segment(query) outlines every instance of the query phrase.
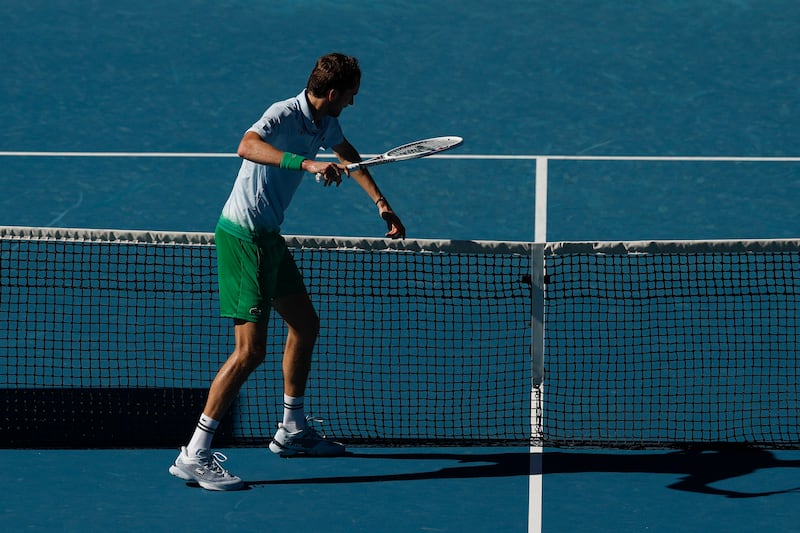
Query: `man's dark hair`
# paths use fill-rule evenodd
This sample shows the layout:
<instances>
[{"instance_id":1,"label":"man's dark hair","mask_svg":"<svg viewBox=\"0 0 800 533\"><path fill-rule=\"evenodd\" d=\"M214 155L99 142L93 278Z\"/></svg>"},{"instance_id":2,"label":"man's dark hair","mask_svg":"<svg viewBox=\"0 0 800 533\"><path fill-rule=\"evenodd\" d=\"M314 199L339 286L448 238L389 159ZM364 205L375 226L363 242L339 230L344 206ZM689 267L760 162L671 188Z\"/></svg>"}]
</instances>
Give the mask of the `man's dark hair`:
<instances>
[{"instance_id":1,"label":"man's dark hair","mask_svg":"<svg viewBox=\"0 0 800 533\"><path fill-rule=\"evenodd\" d=\"M323 97L332 89L343 91L353 89L361 82L361 72L358 60L354 57L338 53L332 53L321 57L317 61L316 65L309 78L307 88L314 96Z\"/></svg>"}]
</instances>

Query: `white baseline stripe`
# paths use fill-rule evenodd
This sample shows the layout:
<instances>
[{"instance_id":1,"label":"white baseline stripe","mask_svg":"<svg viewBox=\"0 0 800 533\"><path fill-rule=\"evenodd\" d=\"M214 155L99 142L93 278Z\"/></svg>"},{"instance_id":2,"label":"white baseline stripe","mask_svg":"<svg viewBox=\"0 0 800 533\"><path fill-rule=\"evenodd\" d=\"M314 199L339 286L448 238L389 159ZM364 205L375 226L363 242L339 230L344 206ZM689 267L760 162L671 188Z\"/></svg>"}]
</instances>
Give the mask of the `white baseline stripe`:
<instances>
[{"instance_id":1,"label":"white baseline stripe","mask_svg":"<svg viewBox=\"0 0 800 533\"><path fill-rule=\"evenodd\" d=\"M34 151L0 151L0 157L86 157L133 158L235 158L240 157L235 153L213 153L191 152L56 152ZM519 156L507 155L466 155L458 156L437 154L427 157L432 158L469 159L521 159L526 160L537 159L537 156L523 155ZM326 158L332 158L336 156L331 153L319 153L317 157ZM372 158L381 154L360 154L364 158Z\"/></svg>"},{"instance_id":2,"label":"white baseline stripe","mask_svg":"<svg viewBox=\"0 0 800 533\"><path fill-rule=\"evenodd\" d=\"M239 158L238 154L234 153L208 153L186 152L47 152L25 151L0 151L0 157L58 157L81 158L190 158ZM317 157L324 158L334 158L336 155L329 153L320 153ZM374 157L379 154L361 154L365 158Z\"/></svg>"},{"instance_id":3,"label":"white baseline stripe","mask_svg":"<svg viewBox=\"0 0 800 533\"><path fill-rule=\"evenodd\" d=\"M436 154L428 157L442 159L483 160L535 160L539 159L556 160L591 161L697 161L720 162L800 162L800 157L768 156L627 156L534 155L530 154L516 155L486 154ZM0 157L106 157L129 158L238 158L237 153L177 152L65 152L29 151L0 151ZM326 158L333 158L334 154L320 152L319 157ZM380 154L361 154L363 158L374 157Z\"/></svg>"}]
</instances>

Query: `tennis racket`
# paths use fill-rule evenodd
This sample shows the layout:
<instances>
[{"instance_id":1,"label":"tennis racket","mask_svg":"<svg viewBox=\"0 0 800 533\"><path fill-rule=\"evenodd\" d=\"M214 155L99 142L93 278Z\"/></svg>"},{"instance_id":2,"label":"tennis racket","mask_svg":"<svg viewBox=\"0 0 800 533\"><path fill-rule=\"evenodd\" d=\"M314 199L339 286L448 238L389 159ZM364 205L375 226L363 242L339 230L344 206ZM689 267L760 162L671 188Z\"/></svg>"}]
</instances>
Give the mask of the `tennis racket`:
<instances>
[{"instance_id":1,"label":"tennis racket","mask_svg":"<svg viewBox=\"0 0 800 533\"><path fill-rule=\"evenodd\" d=\"M349 173L367 167L401 161L426 157L441 152L451 149L463 143L463 138L455 136L442 136L414 141L391 149L377 156L358 163L353 163L346 166ZM323 175L317 172L316 177L317 182L322 181Z\"/></svg>"}]
</instances>

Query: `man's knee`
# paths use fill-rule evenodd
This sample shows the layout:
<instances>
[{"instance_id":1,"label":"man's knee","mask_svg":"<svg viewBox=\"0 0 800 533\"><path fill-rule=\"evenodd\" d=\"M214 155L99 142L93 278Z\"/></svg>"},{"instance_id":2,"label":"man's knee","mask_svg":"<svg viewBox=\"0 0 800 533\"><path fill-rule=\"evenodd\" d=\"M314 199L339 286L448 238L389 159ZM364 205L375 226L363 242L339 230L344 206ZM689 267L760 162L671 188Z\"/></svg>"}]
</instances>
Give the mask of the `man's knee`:
<instances>
[{"instance_id":1,"label":"man's knee","mask_svg":"<svg viewBox=\"0 0 800 533\"><path fill-rule=\"evenodd\" d=\"M243 371L249 374L257 368L265 360L266 350L263 345L247 345L245 346L237 346L233 355L234 363L239 367L240 371Z\"/></svg>"},{"instance_id":2,"label":"man's knee","mask_svg":"<svg viewBox=\"0 0 800 533\"><path fill-rule=\"evenodd\" d=\"M241 321L236 323L235 332L236 341L234 354L236 362L244 369L251 371L262 363L266 354L266 335L264 330L265 326L257 323L248 323Z\"/></svg>"},{"instance_id":3,"label":"man's knee","mask_svg":"<svg viewBox=\"0 0 800 533\"><path fill-rule=\"evenodd\" d=\"M315 342L319 335L321 325L320 324L320 319L316 312L312 309L302 322L297 322L290 326L290 330L298 337L302 339L303 341L312 343Z\"/></svg>"}]
</instances>

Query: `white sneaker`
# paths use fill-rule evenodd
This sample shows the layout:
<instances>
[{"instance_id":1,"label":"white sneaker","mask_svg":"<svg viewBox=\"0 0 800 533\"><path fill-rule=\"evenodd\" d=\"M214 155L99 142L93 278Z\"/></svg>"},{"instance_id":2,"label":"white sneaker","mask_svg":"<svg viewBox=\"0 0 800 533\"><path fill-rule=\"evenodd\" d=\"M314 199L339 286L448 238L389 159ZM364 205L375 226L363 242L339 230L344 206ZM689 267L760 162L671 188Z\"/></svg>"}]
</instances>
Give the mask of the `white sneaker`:
<instances>
[{"instance_id":1,"label":"white sneaker","mask_svg":"<svg viewBox=\"0 0 800 533\"><path fill-rule=\"evenodd\" d=\"M193 458L188 455L186 447L182 447L181 452L169 470L170 474L184 480L196 482L202 487L208 490L227 491L241 489L244 484L240 478L231 474L220 465L228 458L220 452L211 453L210 450L204 449L198 450Z\"/></svg>"},{"instance_id":2,"label":"white sneaker","mask_svg":"<svg viewBox=\"0 0 800 533\"><path fill-rule=\"evenodd\" d=\"M277 432L269 446L269 450L284 457L299 455L303 455L321 457L331 457L340 456L345 454L345 446L340 443L327 439L313 428L309 424L306 428L293 432L287 431L283 425L279 423Z\"/></svg>"}]
</instances>

